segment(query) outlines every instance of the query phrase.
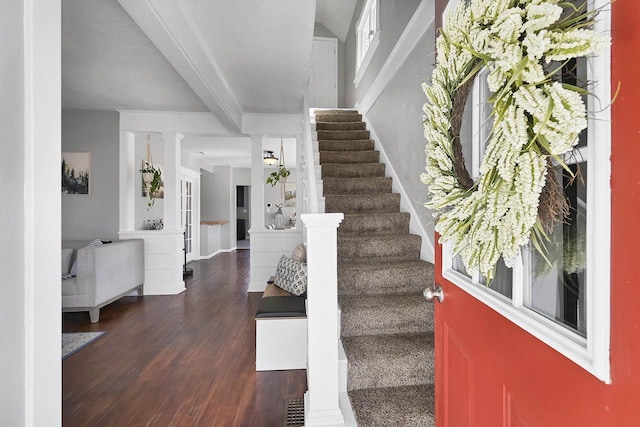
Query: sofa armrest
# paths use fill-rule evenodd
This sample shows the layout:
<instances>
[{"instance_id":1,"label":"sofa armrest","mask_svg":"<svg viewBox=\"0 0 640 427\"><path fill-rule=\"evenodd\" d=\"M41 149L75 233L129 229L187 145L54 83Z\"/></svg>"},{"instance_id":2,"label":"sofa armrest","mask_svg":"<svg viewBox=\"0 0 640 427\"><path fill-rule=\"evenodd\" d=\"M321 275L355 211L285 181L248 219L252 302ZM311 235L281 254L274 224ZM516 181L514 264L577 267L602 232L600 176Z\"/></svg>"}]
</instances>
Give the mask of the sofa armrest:
<instances>
[{"instance_id":1,"label":"sofa armrest","mask_svg":"<svg viewBox=\"0 0 640 427\"><path fill-rule=\"evenodd\" d=\"M144 280L144 241L140 239L129 239L94 247L85 247L78 250L77 260L78 259L77 286L79 291L86 291L93 306L97 306L143 284Z\"/></svg>"}]
</instances>

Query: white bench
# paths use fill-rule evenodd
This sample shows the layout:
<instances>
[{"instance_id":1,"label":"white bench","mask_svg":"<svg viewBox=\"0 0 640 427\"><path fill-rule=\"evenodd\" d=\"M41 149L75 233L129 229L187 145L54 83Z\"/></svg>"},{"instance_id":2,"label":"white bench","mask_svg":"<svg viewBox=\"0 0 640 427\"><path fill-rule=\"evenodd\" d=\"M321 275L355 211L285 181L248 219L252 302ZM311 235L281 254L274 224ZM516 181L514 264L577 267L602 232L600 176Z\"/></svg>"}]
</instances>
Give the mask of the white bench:
<instances>
[{"instance_id":1,"label":"white bench","mask_svg":"<svg viewBox=\"0 0 640 427\"><path fill-rule=\"evenodd\" d=\"M256 371L306 369L307 361L307 332L306 299L302 297L297 297L279 289L272 284L268 284L255 317L256 323Z\"/></svg>"}]
</instances>

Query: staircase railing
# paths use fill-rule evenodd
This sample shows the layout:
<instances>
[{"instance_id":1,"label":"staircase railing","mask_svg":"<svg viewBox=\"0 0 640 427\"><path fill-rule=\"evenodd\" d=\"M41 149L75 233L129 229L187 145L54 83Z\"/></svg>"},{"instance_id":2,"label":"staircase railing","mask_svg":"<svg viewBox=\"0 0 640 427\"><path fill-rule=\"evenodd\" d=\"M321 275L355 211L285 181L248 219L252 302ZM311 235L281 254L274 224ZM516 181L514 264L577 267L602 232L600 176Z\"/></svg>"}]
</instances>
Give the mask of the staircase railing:
<instances>
[{"instance_id":1,"label":"staircase railing","mask_svg":"<svg viewBox=\"0 0 640 427\"><path fill-rule=\"evenodd\" d=\"M317 181L314 157L309 108L306 95L303 101L303 148L302 152L303 184L303 193L304 213L320 213L318 200Z\"/></svg>"}]
</instances>

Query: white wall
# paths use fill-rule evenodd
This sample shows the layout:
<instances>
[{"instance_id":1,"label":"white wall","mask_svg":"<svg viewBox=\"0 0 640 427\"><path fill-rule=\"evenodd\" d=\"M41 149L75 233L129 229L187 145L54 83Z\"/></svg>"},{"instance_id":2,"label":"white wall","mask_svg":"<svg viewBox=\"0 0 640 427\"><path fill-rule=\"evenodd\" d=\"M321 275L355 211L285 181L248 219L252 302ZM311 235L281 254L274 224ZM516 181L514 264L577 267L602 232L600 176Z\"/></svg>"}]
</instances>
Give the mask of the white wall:
<instances>
[{"instance_id":1,"label":"white wall","mask_svg":"<svg viewBox=\"0 0 640 427\"><path fill-rule=\"evenodd\" d=\"M0 91L4 101L0 106L0 225L0 426L61 426L61 374L60 317L61 295L60 276L61 200L60 157L61 147L61 72L60 53L61 49L60 0L3 1L0 10Z\"/></svg>"},{"instance_id":2,"label":"white wall","mask_svg":"<svg viewBox=\"0 0 640 427\"><path fill-rule=\"evenodd\" d=\"M119 227L118 223L119 183L118 179L119 125L119 113L114 111L65 110L62 113L62 152L90 152L91 158L90 195L62 194L62 238L66 240L90 240L94 238L113 240L118 238Z\"/></svg>"}]
</instances>

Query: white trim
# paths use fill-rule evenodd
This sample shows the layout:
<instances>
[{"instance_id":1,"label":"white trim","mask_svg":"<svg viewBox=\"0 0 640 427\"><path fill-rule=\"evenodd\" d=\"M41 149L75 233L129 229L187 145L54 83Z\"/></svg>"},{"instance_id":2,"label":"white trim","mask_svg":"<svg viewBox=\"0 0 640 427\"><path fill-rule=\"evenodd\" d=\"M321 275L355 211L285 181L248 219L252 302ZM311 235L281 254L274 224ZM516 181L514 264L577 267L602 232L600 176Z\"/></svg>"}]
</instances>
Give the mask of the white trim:
<instances>
[{"instance_id":1,"label":"white trim","mask_svg":"<svg viewBox=\"0 0 640 427\"><path fill-rule=\"evenodd\" d=\"M611 87L610 76L611 58L610 47L608 46L589 59L588 80L598 82L587 102L588 110L593 117L588 121L587 168L587 201L587 267L586 303L587 307L587 338L582 337L561 325L525 306L526 285L522 256L514 267L514 284L512 301L503 297L478 284L476 274L472 279L452 270L451 248L446 243L443 247L442 267L443 277L524 330L548 345L605 383L610 384L610 300L611 190L610 186L611 166L610 162L611 146L611 111L607 104L601 105L599 100L611 100ZM611 29L611 19L608 0L591 0L592 8L602 8L594 29L600 33L609 34Z\"/></svg>"},{"instance_id":2,"label":"white trim","mask_svg":"<svg viewBox=\"0 0 640 427\"><path fill-rule=\"evenodd\" d=\"M427 232L424 227L418 220L420 217L416 209L415 203L412 203L411 199L408 195L385 150L378 137L372 124L367 118L365 114L362 114L362 119L366 124L368 130L370 131L371 137L374 141L375 147L380 153L380 161L385 164L385 175L392 177L392 189L401 195L401 200L400 205L401 211L410 213L410 233L421 236L422 240L420 255L421 259L433 264L435 261L434 257L435 251L432 234Z\"/></svg>"},{"instance_id":3,"label":"white trim","mask_svg":"<svg viewBox=\"0 0 640 427\"><path fill-rule=\"evenodd\" d=\"M121 5L162 53L214 115L219 118L224 127L231 133L240 130L241 126L243 110L230 85L224 76L213 55L208 48L206 42L182 0L167 2L158 2L131 0L117 0Z\"/></svg>"},{"instance_id":4,"label":"white trim","mask_svg":"<svg viewBox=\"0 0 640 427\"><path fill-rule=\"evenodd\" d=\"M360 64L357 68L353 82L356 88L357 88L369 65L375 51L379 45L380 41L380 29L375 34L370 46L365 56Z\"/></svg>"},{"instance_id":5,"label":"white trim","mask_svg":"<svg viewBox=\"0 0 640 427\"><path fill-rule=\"evenodd\" d=\"M434 20L434 0L422 0L395 45L393 49L368 90L366 94L357 107L363 114L367 113L407 59L415 47L422 38L427 30L433 26Z\"/></svg>"},{"instance_id":6,"label":"white trim","mask_svg":"<svg viewBox=\"0 0 640 427\"><path fill-rule=\"evenodd\" d=\"M380 0L366 0L360 13L360 16L356 23L355 27L356 41L355 70L354 83L356 88L359 84L361 79L365 73L376 49L379 45L380 41L380 33L381 29L380 22ZM372 39L362 59L360 59L361 55L360 46L361 41L360 37L361 31L360 27L362 19L365 14L369 14L371 8L375 8L375 31Z\"/></svg>"}]
</instances>

